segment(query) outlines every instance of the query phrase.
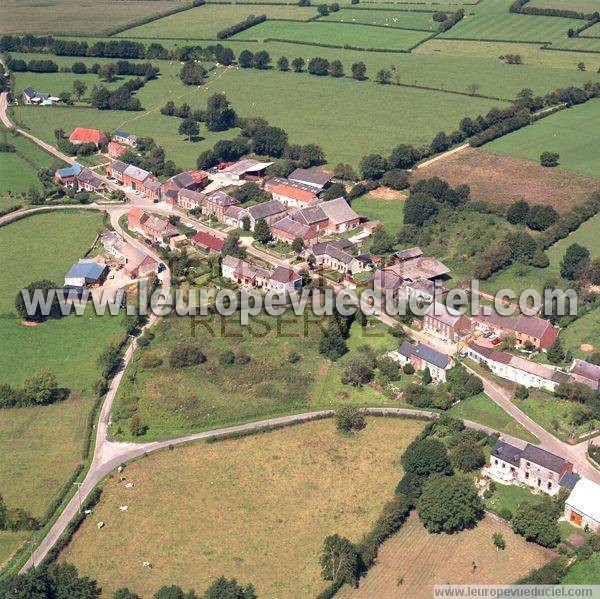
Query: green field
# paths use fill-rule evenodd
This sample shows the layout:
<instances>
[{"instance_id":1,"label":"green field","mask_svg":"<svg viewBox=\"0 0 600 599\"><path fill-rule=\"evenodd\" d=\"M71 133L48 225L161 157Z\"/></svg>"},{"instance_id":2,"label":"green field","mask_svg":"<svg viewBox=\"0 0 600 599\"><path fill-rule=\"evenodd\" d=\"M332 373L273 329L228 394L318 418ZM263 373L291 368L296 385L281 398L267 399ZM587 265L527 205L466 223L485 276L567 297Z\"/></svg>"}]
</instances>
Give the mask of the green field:
<instances>
[{"instance_id":1,"label":"green field","mask_svg":"<svg viewBox=\"0 0 600 599\"><path fill-rule=\"evenodd\" d=\"M65 33L78 34L82 32L89 34L99 33L117 26L129 24L151 15L161 14L176 7L188 4L185 0L140 0L124 2L120 0L95 0L91 2L83 0L2 0L0 6L1 18L0 34L28 33L39 34L50 34Z\"/></svg>"},{"instance_id":2,"label":"green field","mask_svg":"<svg viewBox=\"0 0 600 599\"><path fill-rule=\"evenodd\" d=\"M541 498L532 494L528 488L497 483L497 487L492 497L486 500L485 503L487 508L497 513L504 508L509 509L514 516L518 509L523 503L530 502L540 501Z\"/></svg>"},{"instance_id":3,"label":"green field","mask_svg":"<svg viewBox=\"0 0 600 599\"><path fill-rule=\"evenodd\" d=\"M427 36L428 32L418 31L389 29L356 24L337 23L322 21L312 21L307 23L267 21L233 36L233 40L262 40L269 39L290 40L310 44L319 44L324 43L341 47L348 45L356 48L406 50L416 44Z\"/></svg>"},{"instance_id":4,"label":"green field","mask_svg":"<svg viewBox=\"0 0 600 599\"><path fill-rule=\"evenodd\" d=\"M561 111L538 121L532 125L498 139L486 145L486 150L510 155L538 162L540 154L545 151L559 152L560 156L559 166L592 176L600 177L600 100L591 100L584 104Z\"/></svg>"},{"instance_id":5,"label":"green field","mask_svg":"<svg viewBox=\"0 0 600 599\"><path fill-rule=\"evenodd\" d=\"M218 32L237 23L244 21L248 16L266 14L268 19L288 19L304 21L316 16L317 12L315 7L242 5L236 4L206 4L206 5L169 16L156 21L121 32L116 36L128 38L146 37L163 38L216 39ZM253 27L248 31L254 31Z\"/></svg>"},{"instance_id":6,"label":"green field","mask_svg":"<svg viewBox=\"0 0 600 599\"><path fill-rule=\"evenodd\" d=\"M458 418L469 420L483 424L502 432L522 439L531 443L539 443L539 439L517 422L490 398L483 393L476 396L460 402L449 410L448 413Z\"/></svg>"},{"instance_id":7,"label":"green field","mask_svg":"<svg viewBox=\"0 0 600 599\"><path fill-rule=\"evenodd\" d=\"M31 374L42 368L48 368L56 375L60 385L70 390L70 396L66 401L48 406L0 410L0 451L4 465L0 472L0 490L9 506L21 506L39 517L80 460L86 420L92 403L92 385L100 376L96 360L105 347L123 334L121 318L91 316L90 311L84 317L72 316L30 327L23 326L17 317L6 316L0 319L0 335L5 342L0 349L0 382L18 386ZM102 215L96 212L69 211L37 215L0 228L0 252L5 260L0 298L2 313L12 313L17 290L23 285L40 278L50 278L62 284L64 273L85 251L102 225Z\"/></svg>"},{"instance_id":8,"label":"green field","mask_svg":"<svg viewBox=\"0 0 600 599\"><path fill-rule=\"evenodd\" d=\"M526 289L541 289L546 282L552 282L562 288L567 289L573 284L560 278L560 263L568 247L575 243L588 247L592 258L600 257L600 239L598 235L598 228L600 224L600 215L596 215L584 223L575 231L546 250L550 263L547 268L541 269L529 266L522 269L514 264L487 280L482 282L482 287L484 291L492 293L504 288L514 290L517 294Z\"/></svg>"},{"instance_id":9,"label":"green field","mask_svg":"<svg viewBox=\"0 0 600 599\"><path fill-rule=\"evenodd\" d=\"M547 8L563 10L569 10L587 13L592 13L598 10L599 7L598 0L531 0L527 5L534 8L542 8L547 9Z\"/></svg>"},{"instance_id":10,"label":"green field","mask_svg":"<svg viewBox=\"0 0 600 599\"><path fill-rule=\"evenodd\" d=\"M357 199L352 202L353 209L358 213L366 216L372 220L379 220L385 224L385 228L389 233L394 234L403 228L404 224L403 216L404 202L401 200L384 200L373 198L367 195Z\"/></svg>"},{"instance_id":11,"label":"green field","mask_svg":"<svg viewBox=\"0 0 600 599\"><path fill-rule=\"evenodd\" d=\"M563 584L575 584L579 585L590 584L600 584L600 553L594 553L589 559L576 562L569 570L561 582Z\"/></svg>"},{"instance_id":12,"label":"green field","mask_svg":"<svg viewBox=\"0 0 600 599\"><path fill-rule=\"evenodd\" d=\"M517 14L508 12L512 0L484 0L472 9L473 15L468 15L452 28L446 32L442 33L440 37L467 39L477 39L538 42L549 42L560 41L567 38L567 29L576 28L582 24L581 20L575 19Z\"/></svg>"},{"instance_id":13,"label":"green field","mask_svg":"<svg viewBox=\"0 0 600 599\"><path fill-rule=\"evenodd\" d=\"M432 19L432 13L414 12L402 12L395 10L370 10L345 8L339 11L331 13L328 16L320 18L319 21L327 21L345 23L360 23L370 25L376 25L385 26L391 28L404 28L435 32L439 24Z\"/></svg>"},{"instance_id":14,"label":"green field","mask_svg":"<svg viewBox=\"0 0 600 599\"><path fill-rule=\"evenodd\" d=\"M575 357L586 359L590 352L583 352L580 347L582 344L593 345L596 350L600 349L600 307L595 309L577 319L576 321L561 330L561 337L566 348L571 348Z\"/></svg>"}]
</instances>

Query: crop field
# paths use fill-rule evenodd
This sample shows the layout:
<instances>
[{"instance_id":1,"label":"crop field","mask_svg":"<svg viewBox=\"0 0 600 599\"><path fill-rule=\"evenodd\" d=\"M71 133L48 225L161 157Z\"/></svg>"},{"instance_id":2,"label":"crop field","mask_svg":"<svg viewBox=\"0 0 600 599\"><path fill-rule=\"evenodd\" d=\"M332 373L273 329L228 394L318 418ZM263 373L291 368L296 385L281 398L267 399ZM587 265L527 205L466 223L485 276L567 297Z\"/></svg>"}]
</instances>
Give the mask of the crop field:
<instances>
[{"instance_id":1,"label":"crop field","mask_svg":"<svg viewBox=\"0 0 600 599\"><path fill-rule=\"evenodd\" d=\"M344 8L339 11L331 13L328 16L320 18L319 21L329 21L343 23L360 23L370 25L374 25L385 26L391 28L405 28L435 32L438 28L438 23L432 20L432 13L417 12L411 11L402 12L398 10L371 10Z\"/></svg>"},{"instance_id":2,"label":"crop field","mask_svg":"<svg viewBox=\"0 0 600 599\"><path fill-rule=\"evenodd\" d=\"M427 36L428 32L377 27L348 23L339 23L320 21L313 21L305 23L282 21L267 21L234 35L232 40L261 40L270 39L289 40L309 44L327 44L341 47L348 45L357 48L369 49L371 48L380 49L407 50Z\"/></svg>"},{"instance_id":3,"label":"crop field","mask_svg":"<svg viewBox=\"0 0 600 599\"><path fill-rule=\"evenodd\" d=\"M560 156L560 167L591 176L600 177L600 100L591 100L586 103L557 113L538 121L532 125L498 139L486 145L485 149L497 153L505 154L537 162L541 153L545 151L558 152Z\"/></svg>"},{"instance_id":4,"label":"crop field","mask_svg":"<svg viewBox=\"0 0 600 599\"><path fill-rule=\"evenodd\" d=\"M560 263L566 251L567 247L574 243L587 247L590 252L592 259L600 256L600 240L598 233L600 222L600 215L597 215L584 223L575 231L546 250L550 263L547 268L541 269L529 266L522 270L513 265L481 284L485 292L494 292L503 288L513 289L518 293L525 289L531 288L540 290L545 283L550 282L564 289L570 288L573 284L560 278Z\"/></svg>"},{"instance_id":5,"label":"crop field","mask_svg":"<svg viewBox=\"0 0 600 599\"><path fill-rule=\"evenodd\" d=\"M582 20L576 19L517 14L508 12L512 0L484 0L472 9L473 15L469 14L449 30L441 34L441 37L467 39L481 39L507 41L552 42L567 39L567 32L570 27L574 29L582 24Z\"/></svg>"},{"instance_id":6,"label":"crop field","mask_svg":"<svg viewBox=\"0 0 600 599\"><path fill-rule=\"evenodd\" d=\"M373 597L408 597L422 599L432 597L434 584L509 584L550 560L556 554L532 543L515 534L507 523L488 514L474 529L450 535L428 533L414 511L399 532L383 544L379 551L377 561L356 590L346 586L335 596L341 599L367 599ZM506 541L506 549L499 552L492 543L492 535L496 532L502 533ZM477 565L476 572L471 571L473 562Z\"/></svg>"},{"instance_id":7,"label":"crop field","mask_svg":"<svg viewBox=\"0 0 600 599\"><path fill-rule=\"evenodd\" d=\"M471 187L471 198L507 206L522 198L533 204L549 204L561 213L587 198L589 194L600 187L600 178L594 178L561 168L546 168L539 165L539 154L549 148L539 145L541 149L536 158L531 157L536 162L492 152L493 142L480 148L467 148L414 172L417 179L437 176L448 181L452 185L466 183ZM586 132L587 139L593 137L593 132ZM537 126L537 123L524 129L523 132ZM594 155L595 149L590 149L590 153ZM573 146L578 143L573 139ZM580 159L585 160L583 153Z\"/></svg>"},{"instance_id":8,"label":"crop field","mask_svg":"<svg viewBox=\"0 0 600 599\"><path fill-rule=\"evenodd\" d=\"M0 34L28 33L37 34L50 34L65 33L78 34L83 31L89 34L99 33L117 26L129 24L147 16L161 14L174 8L188 3L182 0L38 0L0 0L0 10L2 17L0 28Z\"/></svg>"},{"instance_id":9,"label":"crop field","mask_svg":"<svg viewBox=\"0 0 600 599\"><path fill-rule=\"evenodd\" d=\"M254 583L258 596L282 599L289 597L313 597L327 585L321 578L319 559L324 537L337 532L356 542L369 530L384 502L390 498L402 472L397 458L423 427L422 421L370 418L364 431L353 435L340 435L331 420L309 423L261 435L209 444L197 444L158 453L129 465L123 474L136 485L128 490L113 477L106 481L101 501L60 557L76 565L81 574L96 578L107 595L123 585L146 597L175 579L183 588L201 591L219 574ZM143 559L154 564L151 570L141 568ZM101 531L95 525L99 519L107 524ZM128 504L128 512L119 512L118 505Z\"/></svg>"},{"instance_id":10,"label":"crop field","mask_svg":"<svg viewBox=\"0 0 600 599\"><path fill-rule=\"evenodd\" d=\"M232 4L206 4L203 6L184 11L119 33L116 37L134 38L138 37L206 39L216 39L218 32L237 23L244 21L248 16L266 14L268 19L288 19L304 21L316 16L316 7L280 6L246 5ZM255 28L249 28L252 33Z\"/></svg>"}]
</instances>

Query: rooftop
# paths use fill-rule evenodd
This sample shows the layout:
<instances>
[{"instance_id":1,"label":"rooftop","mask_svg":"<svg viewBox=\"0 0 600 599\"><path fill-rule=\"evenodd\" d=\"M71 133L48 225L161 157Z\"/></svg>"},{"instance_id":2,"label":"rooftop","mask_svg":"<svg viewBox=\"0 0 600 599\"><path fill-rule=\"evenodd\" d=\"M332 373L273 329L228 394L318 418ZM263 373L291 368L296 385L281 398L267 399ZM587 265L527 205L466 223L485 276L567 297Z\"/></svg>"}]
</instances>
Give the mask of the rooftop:
<instances>
[{"instance_id":1,"label":"rooftop","mask_svg":"<svg viewBox=\"0 0 600 599\"><path fill-rule=\"evenodd\" d=\"M495 444L491 451L491 455L511 464L517 467L520 465L520 460L523 450L499 439Z\"/></svg>"},{"instance_id":2,"label":"rooftop","mask_svg":"<svg viewBox=\"0 0 600 599\"><path fill-rule=\"evenodd\" d=\"M285 206L276 200L270 200L247 208L247 211L253 219L267 218L267 217L276 215L276 214L287 211L286 210Z\"/></svg>"},{"instance_id":3,"label":"rooftop","mask_svg":"<svg viewBox=\"0 0 600 599\"><path fill-rule=\"evenodd\" d=\"M341 197L323 203L319 205L330 221L331 221L335 224L340 224L359 218L358 214L353 210L343 197Z\"/></svg>"},{"instance_id":4,"label":"rooftop","mask_svg":"<svg viewBox=\"0 0 600 599\"><path fill-rule=\"evenodd\" d=\"M568 498L566 504L597 522L600 522L600 485L585 478L581 478L576 484Z\"/></svg>"},{"instance_id":5,"label":"rooftop","mask_svg":"<svg viewBox=\"0 0 600 599\"><path fill-rule=\"evenodd\" d=\"M297 181L310 184L318 188L322 188L333 178L329 174L322 172L298 168L291 173L287 178Z\"/></svg>"},{"instance_id":6,"label":"rooftop","mask_svg":"<svg viewBox=\"0 0 600 599\"><path fill-rule=\"evenodd\" d=\"M123 173L124 175L136 180L142 182L151 174L147 171L133 165L128 165Z\"/></svg>"},{"instance_id":7,"label":"rooftop","mask_svg":"<svg viewBox=\"0 0 600 599\"><path fill-rule=\"evenodd\" d=\"M101 264L90 259L80 259L77 263L72 266L67 273L65 278L82 278L92 280L98 280L107 268L105 264Z\"/></svg>"},{"instance_id":8,"label":"rooftop","mask_svg":"<svg viewBox=\"0 0 600 599\"><path fill-rule=\"evenodd\" d=\"M568 462L561 457L538 447L528 444L527 444L522 454L523 459L557 473L561 472Z\"/></svg>"},{"instance_id":9,"label":"rooftop","mask_svg":"<svg viewBox=\"0 0 600 599\"><path fill-rule=\"evenodd\" d=\"M439 368L445 369L450 363L450 357L432 348L420 343L414 344L404 341L398 350L398 353L408 358L415 356Z\"/></svg>"}]
</instances>

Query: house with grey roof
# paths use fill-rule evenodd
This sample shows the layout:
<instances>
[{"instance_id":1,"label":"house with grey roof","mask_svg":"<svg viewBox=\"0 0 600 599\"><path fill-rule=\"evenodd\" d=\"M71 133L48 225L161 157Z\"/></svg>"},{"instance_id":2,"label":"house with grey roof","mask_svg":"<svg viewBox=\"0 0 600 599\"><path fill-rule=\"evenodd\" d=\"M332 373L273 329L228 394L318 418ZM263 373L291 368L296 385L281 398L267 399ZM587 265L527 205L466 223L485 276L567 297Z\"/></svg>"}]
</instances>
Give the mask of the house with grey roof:
<instances>
[{"instance_id":1,"label":"house with grey roof","mask_svg":"<svg viewBox=\"0 0 600 599\"><path fill-rule=\"evenodd\" d=\"M328 218L327 231L331 234L343 233L355 228L359 225L360 219L359 215L354 211L343 197L342 197L318 204Z\"/></svg>"},{"instance_id":2,"label":"house with grey roof","mask_svg":"<svg viewBox=\"0 0 600 599\"><path fill-rule=\"evenodd\" d=\"M363 261L359 260L357 256L349 252L353 246L348 240L331 240L333 241L318 242L313 244L306 252L314 255L317 266L321 268L332 270L345 274L352 274L360 272L367 269L368 265Z\"/></svg>"},{"instance_id":3,"label":"house with grey roof","mask_svg":"<svg viewBox=\"0 0 600 599\"><path fill-rule=\"evenodd\" d=\"M270 200L243 209L240 213L240 220L247 216L250 222L250 230L254 231L256 223L259 219L264 219L269 226L281 219L285 214L287 210L285 206L276 200Z\"/></svg>"},{"instance_id":4,"label":"house with grey roof","mask_svg":"<svg viewBox=\"0 0 600 599\"><path fill-rule=\"evenodd\" d=\"M434 382L446 382L446 371L454 365L452 358L448 355L434 349L421 343L414 344L404 341L397 350L388 353L388 355L402 367L407 363L410 362L416 371L422 371L428 368Z\"/></svg>"},{"instance_id":5,"label":"house with grey roof","mask_svg":"<svg viewBox=\"0 0 600 599\"><path fill-rule=\"evenodd\" d=\"M282 218L271 225L271 232L274 238L279 241L290 244L296 239L301 239L304 244L307 245L311 243L316 237L316 233L306 224L297 221L287 215Z\"/></svg>"},{"instance_id":6,"label":"house with grey roof","mask_svg":"<svg viewBox=\"0 0 600 599\"><path fill-rule=\"evenodd\" d=\"M569 371L569 373L574 381L582 383L593 389L595 391L600 391L600 366L598 365L592 364L584 360L578 359L574 359Z\"/></svg>"},{"instance_id":7,"label":"house with grey roof","mask_svg":"<svg viewBox=\"0 0 600 599\"><path fill-rule=\"evenodd\" d=\"M22 95L24 103L30 105L51 105L56 102L60 101L59 98L52 97L49 93L45 93L39 92L34 89L30 87L26 87L23 91Z\"/></svg>"}]
</instances>

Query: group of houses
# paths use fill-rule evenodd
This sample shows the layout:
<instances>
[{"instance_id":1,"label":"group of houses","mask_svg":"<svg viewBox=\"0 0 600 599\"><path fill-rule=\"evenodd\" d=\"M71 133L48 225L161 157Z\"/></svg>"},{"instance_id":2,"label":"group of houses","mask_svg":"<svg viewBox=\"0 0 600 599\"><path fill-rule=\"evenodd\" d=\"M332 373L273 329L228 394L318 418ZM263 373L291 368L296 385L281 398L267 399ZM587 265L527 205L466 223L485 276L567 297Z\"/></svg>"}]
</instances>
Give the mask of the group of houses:
<instances>
[{"instance_id":1,"label":"group of houses","mask_svg":"<svg viewBox=\"0 0 600 599\"><path fill-rule=\"evenodd\" d=\"M295 271L288 267L282 266L278 266L273 270L265 268L235 257L228 255L223 258L221 265L221 273L223 278L233 281L243 286L281 293L296 293L301 289L302 283L302 279Z\"/></svg>"},{"instance_id":2,"label":"group of houses","mask_svg":"<svg viewBox=\"0 0 600 599\"><path fill-rule=\"evenodd\" d=\"M159 271L159 263L148 254L139 250L132 245L124 241L118 234L113 231L104 231L100 237L100 241L108 254L114 259L115 263L118 267L122 267L124 272L131 278L140 278L155 274Z\"/></svg>"},{"instance_id":3,"label":"group of houses","mask_svg":"<svg viewBox=\"0 0 600 599\"><path fill-rule=\"evenodd\" d=\"M54 176L54 180L61 185L72 188L78 191L84 191L102 193L106 188L105 183L92 171L77 163L72 164L74 165L56 170Z\"/></svg>"},{"instance_id":4,"label":"group of houses","mask_svg":"<svg viewBox=\"0 0 600 599\"><path fill-rule=\"evenodd\" d=\"M138 207L132 207L127 214L127 226L132 231L140 234L153 243L164 246L167 245L168 239L178 235L180 233L175 226L165 220L153 215Z\"/></svg>"},{"instance_id":5,"label":"group of houses","mask_svg":"<svg viewBox=\"0 0 600 599\"><path fill-rule=\"evenodd\" d=\"M61 102L60 98L45 92L40 92L30 87L26 87L22 92L23 104L37 106L50 106Z\"/></svg>"},{"instance_id":6,"label":"group of houses","mask_svg":"<svg viewBox=\"0 0 600 599\"><path fill-rule=\"evenodd\" d=\"M573 471L573 464L561 457L534 445L526 444L523 448L499 439L491 450L490 463L484 466L483 474L502 484L513 484L530 488L537 493L542 492L554 497L563 488L570 491L565 503L564 516L566 520L576 526L593 531L600 531L600 485L580 476Z\"/></svg>"}]
</instances>

